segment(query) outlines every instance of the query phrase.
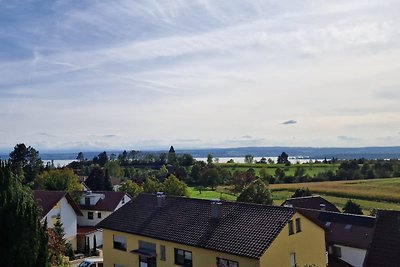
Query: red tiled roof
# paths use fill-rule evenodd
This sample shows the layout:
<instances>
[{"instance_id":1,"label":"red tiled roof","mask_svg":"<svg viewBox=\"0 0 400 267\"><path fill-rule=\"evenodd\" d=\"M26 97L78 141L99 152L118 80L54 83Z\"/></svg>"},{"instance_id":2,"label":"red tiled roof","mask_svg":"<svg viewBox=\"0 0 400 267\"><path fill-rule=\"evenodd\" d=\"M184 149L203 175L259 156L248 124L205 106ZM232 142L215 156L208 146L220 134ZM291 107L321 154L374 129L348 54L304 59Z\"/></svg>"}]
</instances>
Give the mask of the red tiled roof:
<instances>
[{"instance_id":1,"label":"red tiled roof","mask_svg":"<svg viewBox=\"0 0 400 267\"><path fill-rule=\"evenodd\" d=\"M97 231L101 231L101 229L97 227L91 226L86 226L82 227L78 226L77 229L77 235L85 235L93 233Z\"/></svg>"},{"instance_id":2,"label":"red tiled roof","mask_svg":"<svg viewBox=\"0 0 400 267\"><path fill-rule=\"evenodd\" d=\"M125 193L124 192L104 191L92 191L92 193L100 194L104 194L104 199L100 199L96 204L97 205L79 205L79 207L83 210L87 210L108 211L114 211L122 200L122 199L125 195Z\"/></svg>"},{"instance_id":3,"label":"red tiled roof","mask_svg":"<svg viewBox=\"0 0 400 267\"><path fill-rule=\"evenodd\" d=\"M33 195L36 202L42 209L42 217L43 217L48 214L51 209L65 196L67 200L74 210L75 212L78 216L82 216L83 215L75 202L69 194L69 193L61 191L33 191Z\"/></svg>"},{"instance_id":4,"label":"red tiled roof","mask_svg":"<svg viewBox=\"0 0 400 267\"><path fill-rule=\"evenodd\" d=\"M302 208L309 209L322 210L321 205L323 205L324 209L327 211L340 212L340 211L335 205L318 195L314 195L316 196L299 197L295 198L290 198L281 204L281 206L290 205L291 205L296 208Z\"/></svg>"}]
</instances>

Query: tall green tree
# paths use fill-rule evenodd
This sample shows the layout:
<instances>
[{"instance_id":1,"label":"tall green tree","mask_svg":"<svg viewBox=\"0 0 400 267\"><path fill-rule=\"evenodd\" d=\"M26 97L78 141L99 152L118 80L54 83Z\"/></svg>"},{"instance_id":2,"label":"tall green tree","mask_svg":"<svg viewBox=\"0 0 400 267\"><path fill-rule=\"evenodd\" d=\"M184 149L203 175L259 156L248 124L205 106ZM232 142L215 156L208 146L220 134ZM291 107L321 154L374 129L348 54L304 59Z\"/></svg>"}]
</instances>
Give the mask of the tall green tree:
<instances>
[{"instance_id":1,"label":"tall green tree","mask_svg":"<svg viewBox=\"0 0 400 267\"><path fill-rule=\"evenodd\" d=\"M34 181L37 176L43 168L43 162L40 157L38 152L32 146L27 147L22 143L16 145L13 150L10 154L11 169L13 173L19 176L24 177L24 183L29 183Z\"/></svg>"},{"instance_id":2,"label":"tall green tree","mask_svg":"<svg viewBox=\"0 0 400 267\"><path fill-rule=\"evenodd\" d=\"M246 154L248 155L245 155L244 162L248 164L252 164L254 160L254 156L250 154Z\"/></svg>"},{"instance_id":3,"label":"tall green tree","mask_svg":"<svg viewBox=\"0 0 400 267\"><path fill-rule=\"evenodd\" d=\"M22 185L18 178L14 178L10 170L10 166L4 164L0 162L0 241L0 256L1 266L26 266L30 267L43 266L48 266L48 237L46 227L46 223L41 224L41 212L34 201L31 193L29 189Z\"/></svg>"},{"instance_id":4,"label":"tall green tree","mask_svg":"<svg viewBox=\"0 0 400 267\"><path fill-rule=\"evenodd\" d=\"M168 153L167 160L168 164L171 165L176 165L177 163L177 159L174 147L172 146L171 146Z\"/></svg>"},{"instance_id":5,"label":"tall green tree","mask_svg":"<svg viewBox=\"0 0 400 267\"><path fill-rule=\"evenodd\" d=\"M106 171L102 168L98 166L95 166L90 173L88 177L85 182L88 187L92 190L107 191L111 191L113 190L110 177L109 176L107 171Z\"/></svg>"},{"instance_id":6,"label":"tall green tree","mask_svg":"<svg viewBox=\"0 0 400 267\"><path fill-rule=\"evenodd\" d=\"M149 178L146 178L143 184L143 188L144 192L154 194L158 192L163 191L163 184L161 183L157 180L151 177L147 177Z\"/></svg>"},{"instance_id":7,"label":"tall green tree","mask_svg":"<svg viewBox=\"0 0 400 267\"><path fill-rule=\"evenodd\" d=\"M104 167L108 172L110 176L115 177L123 177L124 172L120 165L119 165L118 161L108 161L105 165Z\"/></svg>"},{"instance_id":8,"label":"tall green tree","mask_svg":"<svg viewBox=\"0 0 400 267\"><path fill-rule=\"evenodd\" d=\"M277 161L277 164L290 164L290 161L288 159L288 154L286 152L282 152L280 156L279 154Z\"/></svg>"},{"instance_id":9,"label":"tall green tree","mask_svg":"<svg viewBox=\"0 0 400 267\"><path fill-rule=\"evenodd\" d=\"M271 193L268 187L261 179L258 179L254 181L244 189L237 199L237 201L242 202L247 202L261 204L268 204L268 205L272 204L273 200L272 201Z\"/></svg>"},{"instance_id":10,"label":"tall green tree","mask_svg":"<svg viewBox=\"0 0 400 267\"><path fill-rule=\"evenodd\" d=\"M41 189L53 191L64 191L71 192L81 190L81 186L78 180L78 176L71 169L66 168L62 169L57 169L46 171L39 175L38 179L37 179L40 190Z\"/></svg>"},{"instance_id":11,"label":"tall green tree","mask_svg":"<svg viewBox=\"0 0 400 267\"><path fill-rule=\"evenodd\" d=\"M143 187L134 182L130 180L126 180L126 181L122 183L120 187L118 189L119 192L124 192L128 194L133 197L135 197L139 195L139 194L143 192Z\"/></svg>"},{"instance_id":12,"label":"tall green tree","mask_svg":"<svg viewBox=\"0 0 400 267\"><path fill-rule=\"evenodd\" d=\"M173 175L171 174L163 183L164 192L166 195L179 196L188 196L188 189L186 184L178 179Z\"/></svg>"}]
</instances>

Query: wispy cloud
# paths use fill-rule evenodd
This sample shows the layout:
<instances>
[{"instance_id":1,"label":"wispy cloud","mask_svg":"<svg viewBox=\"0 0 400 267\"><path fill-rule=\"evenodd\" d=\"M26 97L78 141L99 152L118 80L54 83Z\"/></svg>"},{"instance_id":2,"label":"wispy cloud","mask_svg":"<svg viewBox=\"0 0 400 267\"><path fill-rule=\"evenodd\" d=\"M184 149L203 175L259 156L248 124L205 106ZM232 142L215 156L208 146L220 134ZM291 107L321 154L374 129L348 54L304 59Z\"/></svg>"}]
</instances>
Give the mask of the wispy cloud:
<instances>
[{"instance_id":1,"label":"wispy cloud","mask_svg":"<svg viewBox=\"0 0 400 267\"><path fill-rule=\"evenodd\" d=\"M297 124L297 121L295 120L288 120L283 122L280 124L287 125Z\"/></svg>"}]
</instances>

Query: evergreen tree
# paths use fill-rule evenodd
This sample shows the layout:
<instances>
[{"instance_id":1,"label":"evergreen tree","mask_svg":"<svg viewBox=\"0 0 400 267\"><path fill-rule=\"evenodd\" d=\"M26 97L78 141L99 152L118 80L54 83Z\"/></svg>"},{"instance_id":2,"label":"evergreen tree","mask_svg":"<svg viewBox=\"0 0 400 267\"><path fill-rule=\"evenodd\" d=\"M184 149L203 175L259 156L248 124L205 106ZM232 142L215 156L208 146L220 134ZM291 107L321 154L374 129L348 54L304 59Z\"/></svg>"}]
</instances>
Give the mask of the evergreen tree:
<instances>
[{"instance_id":1,"label":"evergreen tree","mask_svg":"<svg viewBox=\"0 0 400 267\"><path fill-rule=\"evenodd\" d=\"M14 174L20 177L24 177L24 183L28 183L33 182L36 177L43 168L43 162L39 156L39 152L30 146L27 148L25 144L21 143L22 144L17 144L14 148L14 150L10 153L10 157L11 169Z\"/></svg>"},{"instance_id":2,"label":"evergreen tree","mask_svg":"<svg viewBox=\"0 0 400 267\"><path fill-rule=\"evenodd\" d=\"M46 229L46 223L40 224L41 212L34 201L30 190L22 185L20 181L12 175L9 164L0 163L0 241L0 260L2 266L48 266L48 237Z\"/></svg>"}]
</instances>

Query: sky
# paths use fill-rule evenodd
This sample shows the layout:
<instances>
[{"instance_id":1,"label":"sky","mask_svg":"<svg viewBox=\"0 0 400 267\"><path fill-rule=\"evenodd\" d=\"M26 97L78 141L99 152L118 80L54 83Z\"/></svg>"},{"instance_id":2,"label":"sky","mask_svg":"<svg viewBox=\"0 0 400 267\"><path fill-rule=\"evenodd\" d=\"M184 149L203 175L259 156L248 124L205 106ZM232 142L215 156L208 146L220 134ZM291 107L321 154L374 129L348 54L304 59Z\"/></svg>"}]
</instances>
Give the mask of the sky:
<instances>
[{"instance_id":1,"label":"sky","mask_svg":"<svg viewBox=\"0 0 400 267\"><path fill-rule=\"evenodd\" d=\"M190 148L269 146L356 147L365 146L400 146L400 1L380 0L346 1L276 0L112 0L98 1L80 0L0 0L0 150L9 151L18 143L25 143L43 151L61 150L144 149L168 149L171 144L177 149Z\"/></svg>"}]
</instances>

